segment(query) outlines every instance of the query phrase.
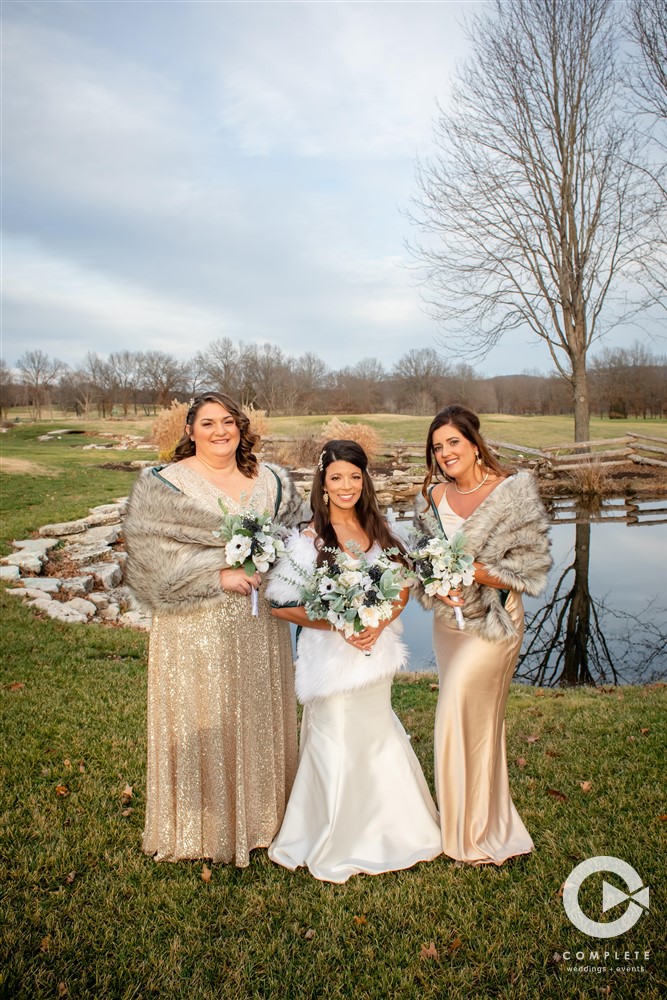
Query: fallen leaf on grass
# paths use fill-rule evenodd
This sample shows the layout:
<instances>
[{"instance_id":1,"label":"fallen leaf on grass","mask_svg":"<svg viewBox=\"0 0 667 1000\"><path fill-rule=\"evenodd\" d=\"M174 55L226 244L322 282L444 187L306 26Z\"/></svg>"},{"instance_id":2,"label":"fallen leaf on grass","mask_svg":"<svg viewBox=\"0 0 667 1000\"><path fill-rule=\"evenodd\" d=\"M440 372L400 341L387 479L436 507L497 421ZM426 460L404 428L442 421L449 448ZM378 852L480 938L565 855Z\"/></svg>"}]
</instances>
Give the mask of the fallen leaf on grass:
<instances>
[{"instance_id":1,"label":"fallen leaf on grass","mask_svg":"<svg viewBox=\"0 0 667 1000\"><path fill-rule=\"evenodd\" d=\"M63 761L63 766L67 769L71 769L71 762L68 758Z\"/></svg>"},{"instance_id":2,"label":"fallen leaf on grass","mask_svg":"<svg viewBox=\"0 0 667 1000\"><path fill-rule=\"evenodd\" d=\"M579 783L581 788L583 792L587 793L592 790L592 783L589 779L585 781L580 781Z\"/></svg>"},{"instance_id":3,"label":"fallen leaf on grass","mask_svg":"<svg viewBox=\"0 0 667 1000\"><path fill-rule=\"evenodd\" d=\"M123 809L121 815L126 818L130 816L131 815L133 811L132 807L127 807L129 808Z\"/></svg>"},{"instance_id":4,"label":"fallen leaf on grass","mask_svg":"<svg viewBox=\"0 0 667 1000\"><path fill-rule=\"evenodd\" d=\"M66 984L63 982L59 982L58 987L58 996L63 997L67 995L68 991Z\"/></svg>"},{"instance_id":5,"label":"fallen leaf on grass","mask_svg":"<svg viewBox=\"0 0 667 1000\"><path fill-rule=\"evenodd\" d=\"M566 882L562 883L557 893L557 897L562 897L564 893L564 889L566 884Z\"/></svg>"},{"instance_id":6,"label":"fallen leaf on grass","mask_svg":"<svg viewBox=\"0 0 667 1000\"><path fill-rule=\"evenodd\" d=\"M649 727L645 727L640 729L641 734L647 734L650 732L650 728Z\"/></svg>"},{"instance_id":7,"label":"fallen leaf on grass","mask_svg":"<svg viewBox=\"0 0 667 1000\"><path fill-rule=\"evenodd\" d=\"M553 750L547 750L546 752L545 750L545 755L551 758L557 758L561 756L562 755L558 752Z\"/></svg>"},{"instance_id":8,"label":"fallen leaf on grass","mask_svg":"<svg viewBox=\"0 0 667 1000\"><path fill-rule=\"evenodd\" d=\"M448 948L449 952L453 954L461 947L462 943L461 938L457 937L449 944Z\"/></svg>"},{"instance_id":9,"label":"fallen leaf on grass","mask_svg":"<svg viewBox=\"0 0 667 1000\"><path fill-rule=\"evenodd\" d=\"M304 939L309 941L313 939L314 939L316 933L314 929L310 928L305 931L304 935Z\"/></svg>"},{"instance_id":10,"label":"fallen leaf on grass","mask_svg":"<svg viewBox=\"0 0 667 1000\"><path fill-rule=\"evenodd\" d=\"M26 687L24 682L12 682L6 685L6 689L9 691L17 691L21 690Z\"/></svg>"},{"instance_id":11,"label":"fallen leaf on grass","mask_svg":"<svg viewBox=\"0 0 667 1000\"><path fill-rule=\"evenodd\" d=\"M536 734L532 734L526 737L526 742L532 745L538 741L540 737Z\"/></svg>"},{"instance_id":12,"label":"fallen leaf on grass","mask_svg":"<svg viewBox=\"0 0 667 1000\"><path fill-rule=\"evenodd\" d=\"M535 697L539 697L544 696L545 693L543 689L540 688L535 691Z\"/></svg>"},{"instance_id":13,"label":"fallen leaf on grass","mask_svg":"<svg viewBox=\"0 0 667 1000\"><path fill-rule=\"evenodd\" d=\"M422 945L419 955L420 959L432 959L437 962L439 961L439 954L433 941L430 941L428 948L426 945Z\"/></svg>"},{"instance_id":14,"label":"fallen leaf on grass","mask_svg":"<svg viewBox=\"0 0 667 1000\"><path fill-rule=\"evenodd\" d=\"M557 952L553 952L551 959L552 964L559 964L563 959L563 955Z\"/></svg>"},{"instance_id":15,"label":"fallen leaf on grass","mask_svg":"<svg viewBox=\"0 0 667 1000\"><path fill-rule=\"evenodd\" d=\"M627 737L627 741L630 742L636 741L634 740L637 738L633 735L631 735Z\"/></svg>"},{"instance_id":16,"label":"fallen leaf on grass","mask_svg":"<svg viewBox=\"0 0 667 1000\"><path fill-rule=\"evenodd\" d=\"M359 926L367 924L366 916L362 914L363 915L355 915L353 918L355 924Z\"/></svg>"},{"instance_id":17,"label":"fallen leaf on grass","mask_svg":"<svg viewBox=\"0 0 667 1000\"><path fill-rule=\"evenodd\" d=\"M40 949L42 952L46 952L49 950L51 943L51 937L47 935L42 940L40 944Z\"/></svg>"},{"instance_id":18,"label":"fallen leaf on grass","mask_svg":"<svg viewBox=\"0 0 667 1000\"><path fill-rule=\"evenodd\" d=\"M133 792L132 786L126 784L124 789L121 795L121 802L123 806L128 806L132 798Z\"/></svg>"},{"instance_id":19,"label":"fallen leaf on grass","mask_svg":"<svg viewBox=\"0 0 667 1000\"><path fill-rule=\"evenodd\" d=\"M520 756L518 757L517 757L515 762L517 766L521 769L525 768L527 764L527 760L524 756Z\"/></svg>"},{"instance_id":20,"label":"fallen leaf on grass","mask_svg":"<svg viewBox=\"0 0 667 1000\"><path fill-rule=\"evenodd\" d=\"M662 814L657 818L661 821L667 821L667 814Z\"/></svg>"},{"instance_id":21,"label":"fallen leaf on grass","mask_svg":"<svg viewBox=\"0 0 667 1000\"><path fill-rule=\"evenodd\" d=\"M72 884L74 881L76 877L76 873L77 872L73 871L66 876L65 881L66 884Z\"/></svg>"},{"instance_id":22,"label":"fallen leaf on grass","mask_svg":"<svg viewBox=\"0 0 667 1000\"><path fill-rule=\"evenodd\" d=\"M85 766L84 761L80 760L78 764L78 768L80 773L85 773Z\"/></svg>"},{"instance_id":23,"label":"fallen leaf on grass","mask_svg":"<svg viewBox=\"0 0 667 1000\"><path fill-rule=\"evenodd\" d=\"M55 789L56 795L61 797L65 797L70 794L68 787L64 784L58 784Z\"/></svg>"},{"instance_id":24,"label":"fallen leaf on grass","mask_svg":"<svg viewBox=\"0 0 667 1000\"><path fill-rule=\"evenodd\" d=\"M201 877L202 881L207 884L211 882L212 875L212 871L205 863L202 868Z\"/></svg>"},{"instance_id":25,"label":"fallen leaf on grass","mask_svg":"<svg viewBox=\"0 0 667 1000\"><path fill-rule=\"evenodd\" d=\"M432 691L436 691L439 689L439 685L437 684L431 684L430 683L429 688Z\"/></svg>"},{"instance_id":26,"label":"fallen leaf on grass","mask_svg":"<svg viewBox=\"0 0 667 1000\"><path fill-rule=\"evenodd\" d=\"M549 788L551 789L547 789L547 793L559 801L566 802L567 800L567 796L559 790Z\"/></svg>"}]
</instances>

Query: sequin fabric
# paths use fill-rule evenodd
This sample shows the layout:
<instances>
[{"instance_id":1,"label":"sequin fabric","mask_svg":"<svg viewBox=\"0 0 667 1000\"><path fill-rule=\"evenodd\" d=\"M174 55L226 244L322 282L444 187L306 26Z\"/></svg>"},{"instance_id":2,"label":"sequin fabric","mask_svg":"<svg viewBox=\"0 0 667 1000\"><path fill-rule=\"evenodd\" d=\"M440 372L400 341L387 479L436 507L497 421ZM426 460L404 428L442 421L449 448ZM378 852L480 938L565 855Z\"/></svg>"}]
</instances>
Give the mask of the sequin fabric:
<instances>
[{"instance_id":1,"label":"sequin fabric","mask_svg":"<svg viewBox=\"0 0 667 1000\"><path fill-rule=\"evenodd\" d=\"M154 614L149 647L148 672L148 740L146 817L142 848L158 861L202 858L248 866L251 849L269 845L281 824L297 765L296 705L289 625L272 617L260 591L259 617L251 617L250 598L228 592L220 605L183 614ZM262 466L247 495L237 503L180 462L161 471L182 492L217 511L220 496L229 510L274 511L277 484L271 471Z\"/></svg>"}]
</instances>

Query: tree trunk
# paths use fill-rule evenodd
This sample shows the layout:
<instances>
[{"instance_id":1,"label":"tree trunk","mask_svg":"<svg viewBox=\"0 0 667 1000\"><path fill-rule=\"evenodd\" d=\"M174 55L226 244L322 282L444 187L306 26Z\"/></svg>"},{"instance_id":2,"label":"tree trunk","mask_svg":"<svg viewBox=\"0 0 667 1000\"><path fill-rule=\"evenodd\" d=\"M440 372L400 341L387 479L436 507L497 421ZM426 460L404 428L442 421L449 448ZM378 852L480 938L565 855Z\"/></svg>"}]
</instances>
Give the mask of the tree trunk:
<instances>
[{"instance_id":1,"label":"tree trunk","mask_svg":"<svg viewBox=\"0 0 667 1000\"><path fill-rule=\"evenodd\" d=\"M589 587L590 535L591 531L590 520L585 523L577 523L576 528L574 571L575 575L573 587L571 593L564 640L564 667L558 682L563 685L595 684L589 668L588 651L590 636L590 620L591 600Z\"/></svg>"},{"instance_id":2,"label":"tree trunk","mask_svg":"<svg viewBox=\"0 0 667 1000\"><path fill-rule=\"evenodd\" d=\"M572 383L574 399L574 415L575 419L574 434L575 442L590 440L590 410L589 395L585 352L580 355L572 358Z\"/></svg>"}]
</instances>

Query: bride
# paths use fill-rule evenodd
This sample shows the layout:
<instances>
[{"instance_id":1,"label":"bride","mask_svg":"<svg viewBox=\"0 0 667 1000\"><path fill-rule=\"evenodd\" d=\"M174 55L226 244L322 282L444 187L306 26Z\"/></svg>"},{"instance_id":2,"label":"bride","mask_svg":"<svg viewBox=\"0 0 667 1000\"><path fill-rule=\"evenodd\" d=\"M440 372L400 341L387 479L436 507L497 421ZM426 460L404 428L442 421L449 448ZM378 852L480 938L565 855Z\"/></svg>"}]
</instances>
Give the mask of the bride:
<instances>
[{"instance_id":1,"label":"bride","mask_svg":"<svg viewBox=\"0 0 667 1000\"><path fill-rule=\"evenodd\" d=\"M311 621L298 603L300 591L293 563L310 573L328 558L327 550L363 551L370 562L388 547L402 548L381 517L363 449L353 441L333 440L324 445L311 489L312 522L301 534L295 533L270 578L266 594L274 605L272 614L299 626L296 671L297 696L304 706L299 767L281 829L269 848L269 858L291 870L305 865L317 879L341 884L356 873L374 874L403 869L442 853L438 816L418 762L400 722L391 710L391 679L407 658L398 617L408 598L407 587L399 596L392 619L346 638L325 620Z\"/></svg>"}]
</instances>

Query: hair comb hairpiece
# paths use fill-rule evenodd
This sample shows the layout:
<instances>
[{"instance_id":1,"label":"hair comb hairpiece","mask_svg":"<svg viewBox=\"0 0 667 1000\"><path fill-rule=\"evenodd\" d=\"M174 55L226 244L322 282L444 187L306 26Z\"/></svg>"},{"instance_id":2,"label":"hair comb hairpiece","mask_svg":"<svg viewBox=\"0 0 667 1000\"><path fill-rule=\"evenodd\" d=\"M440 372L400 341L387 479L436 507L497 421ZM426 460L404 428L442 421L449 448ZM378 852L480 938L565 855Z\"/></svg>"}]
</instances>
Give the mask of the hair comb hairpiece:
<instances>
[{"instance_id":1,"label":"hair comb hairpiece","mask_svg":"<svg viewBox=\"0 0 667 1000\"><path fill-rule=\"evenodd\" d=\"M323 449L319 457L317 464L319 470L322 474L324 472L324 468L323 461L325 453L325 449L324 451Z\"/></svg>"},{"instance_id":2,"label":"hair comb hairpiece","mask_svg":"<svg viewBox=\"0 0 667 1000\"><path fill-rule=\"evenodd\" d=\"M193 406L195 402L195 397L192 397L188 402L188 410L190 410Z\"/></svg>"}]
</instances>

